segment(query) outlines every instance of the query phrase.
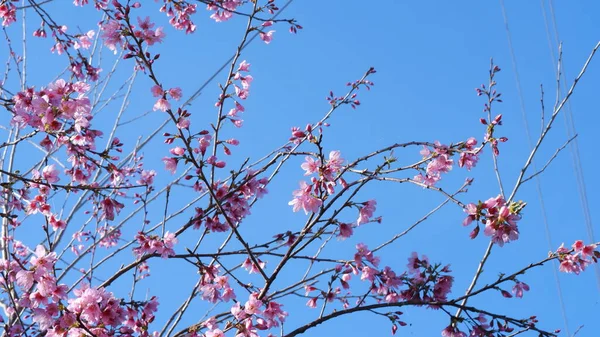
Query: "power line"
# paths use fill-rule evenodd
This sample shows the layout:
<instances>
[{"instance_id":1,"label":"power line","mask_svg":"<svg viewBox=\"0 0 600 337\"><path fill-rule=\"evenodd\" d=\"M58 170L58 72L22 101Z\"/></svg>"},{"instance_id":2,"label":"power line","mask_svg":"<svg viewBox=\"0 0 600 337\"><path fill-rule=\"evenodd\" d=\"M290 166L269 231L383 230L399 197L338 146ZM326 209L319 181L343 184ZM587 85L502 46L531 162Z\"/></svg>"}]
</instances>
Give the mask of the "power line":
<instances>
[{"instance_id":1,"label":"power line","mask_svg":"<svg viewBox=\"0 0 600 337\"><path fill-rule=\"evenodd\" d=\"M593 225L590 211L582 165L581 163L578 142L576 137L573 142L569 145L571 151L574 170L584 218L585 225L587 230L588 238L592 243L596 242L593 229ZM569 100L567 103L567 113L564 115L567 135L570 139L576 133L571 103ZM553 4L553 0L549 0L549 4L556 45L560 40L555 12ZM546 32L549 44L550 52L553 62L555 62L554 49L552 46L548 22L545 11L543 0L541 0L544 11L544 16ZM600 266L594 263L594 267L598 290L600 290ZM563 65L562 70L561 79L563 87L562 90L567 90L566 85L566 72Z\"/></svg>"},{"instance_id":2,"label":"power line","mask_svg":"<svg viewBox=\"0 0 600 337\"><path fill-rule=\"evenodd\" d=\"M527 115L524 101L517 64L517 60L515 55L505 7L503 0L500 0L501 7L507 36L508 44L512 62L512 67L514 72L522 116L525 129L530 150L533 148L533 141L529 129L529 125L527 119ZM541 184L539 176L535 176L536 188L540 203L540 207L547 241L550 251L554 251L553 247L547 215ZM570 337L568 320L561 287L556 264L556 261L553 261L553 273L555 281L562 314L565 326L565 333ZM535 160L532 160L532 167L536 173L537 171Z\"/></svg>"}]
</instances>

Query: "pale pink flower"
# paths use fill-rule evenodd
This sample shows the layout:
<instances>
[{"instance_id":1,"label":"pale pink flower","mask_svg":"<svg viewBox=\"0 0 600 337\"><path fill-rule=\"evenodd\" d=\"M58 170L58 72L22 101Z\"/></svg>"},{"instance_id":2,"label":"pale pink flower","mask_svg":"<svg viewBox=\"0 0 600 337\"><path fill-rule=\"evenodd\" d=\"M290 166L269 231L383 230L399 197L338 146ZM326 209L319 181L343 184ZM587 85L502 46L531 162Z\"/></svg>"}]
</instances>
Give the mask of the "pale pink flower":
<instances>
[{"instance_id":1,"label":"pale pink flower","mask_svg":"<svg viewBox=\"0 0 600 337\"><path fill-rule=\"evenodd\" d=\"M247 63L246 60L243 60L240 64L238 70L239 71L243 71L247 72L250 71L250 63Z\"/></svg>"},{"instance_id":2,"label":"pale pink flower","mask_svg":"<svg viewBox=\"0 0 600 337\"><path fill-rule=\"evenodd\" d=\"M55 164L51 164L44 167L42 171L42 177L49 183L55 183L59 181L60 180L59 175L59 171L56 169Z\"/></svg>"},{"instance_id":3,"label":"pale pink flower","mask_svg":"<svg viewBox=\"0 0 600 337\"><path fill-rule=\"evenodd\" d=\"M252 315L257 313L260 312L260 308L263 304L262 301L258 300L254 298L250 298L244 305L244 310L248 315Z\"/></svg>"},{"instance_id":4,"label":"pale pink flower","mask_svg":"<svg viewBox=\"0 0 600 337\"><path fill-rule=\"evenodd\" d=\"M162 161L165 163L165 169L173 174L175 174L177 167L177 158L163 157Z\"/></svg>"},{"instance_id":5,"label":"pale pink flower","mask_svg":"<svg viewBox=\"0 0 600 337\"><path fill-rule=\"evenodd\" d=\"M189 119L181 117L180 118L176 125L180 129L185 129L189 128L190 124L191 124Z\"/></svg>"},{"instance_id":6,"label":"pale pink flower","mask_svg":"<svg viewBox=\"0 0 600 337\"><path fill-rule=\"evenodd\" d=\"M168 151L172 154L176 156L181 156L185 153L185 149L181 147L174 147L176 148L172 148Z\"/></svg>"},{"instance_id":7,"label":"pale pink flower","mask_svg":"<svg viewBox=\"0 0 600 337\"><path fill-rule=\"evenodd\" d=\"M376 204L377 204L376 200L370 200L366 202L365 202L363 207L360 209L359 213L359 217L357 221L357 225L360 225L369 222L370 218L372 217L374 212L376 208Z\"/></svg>"},{"instance_id":8,"label":"pale pink flower","mask_svg":"<svg viewBox=\"0 0 600 337\"><path fill-rule=\"evenodd\" d=\"M445 173L449 172L452 168L453 160L449 158L447 154L438 155L438 156L427 164L427 174L431 176L436 175L441 173Z\"/></svg>"},{"instance_id":9,"label":"pale pink flower","mask_svg":"<svg viewBox=\"0 0 600 337\"><path fill-rule=\"evenodd\" d=\"M329 152L329 158L326 165L329 169L329 170L333 172L337 172L341 170L344 160L341 156L341 152L337 150Z\"/></svg>"},{"instance_id":10,"label":"pale pink flower","mask_svg":"<svg viewBox=\"0 0 600 337\"><path fill-rule=\"evenodd\" d=\"M141 175L140 173L140 178L137 182L138 184L143 185L152 185L154 180L155 175L156 177L156 172L153 170L142 170Z\"/></svg>"},{"instance_id":11,"label":"pale pink flower","mask_svg":"<svg viewBox=\"0 0 600 337\"><path fill-rule=\"evenodd\" d=\"M102 24L100 28L103 33L101 37L104 41L105 45L116 54L117 52L117 46L122 45L122 38L120 30L122 25L117 21L113 20L109 20L109 21Z\"/></svg>"},{"instance_id":12,"label":"pale pink flower","mask_svg":"<svg viewBox=\"0 0 600 337\"><path fill-rule=\"evenodd\" d=\"M177 87L167 90L169 94L173 99L178 100L182 97L182 92L181 88Z\"/></svg>"},{"instance_id":13,"label":"pale pink flower","mask_svg":"<svg viewBox=\"0 0 600 337\"><path fill-rule=\"evenodd\" d=\"M234 87L236 94L240 99L244 100L248 98L249 94L249 91L250 90L241 88L236 85Z\"/></svg>"},{"instance_id":14,"label":"pale pink flower","mask_svg":"<svg viewBox=\"0 0 600 337\"><path fill-rule=\"evenodd\" d=\"M153 109L154 111L159 110L164 112L170 109L171 107L170 103L165 99L163 98L161 98L157 100L158 101L154 104Z\"/></svg>"},{"instance_id":15,"label":"pale pink flower","mask_svg":"<svg viewBox=\"0 0 600 337\"><path fill-rule=\"evenodd\" d=\"M78 39L80 41L76 41L73 45L74 49L81 49L79 48L85 49L89 49L91 46L91 40L94 36L95 35L95 31L94 30L90 30L84 35L79 36Z\"/></svg>"},{"instance_id":16,"label":"pale pink flower","mask_svg":"<svg viewBox=\"0 0 600 337\"><path fill-rule=\"evenodd\" d=\"M433 186L441 179L439 175L430 176L429 174L423 175L420 173L417 175L413 177L414 181L415 181L422 184L426 186Z\"/></svg>"},{"instance_id":17,"label":"pale pink flower","mask_svg":"<svg viewBox=\"0 0 600 337\"><path fill-rule=\"evenodd\" d=\"M308 185L305 181L300 181L300 189L294 191L293 194L295 198L287 204L293 206L293 211L296 212L301 209L303 209L306 215L310 212L318 212L319 208L322 204L322 201L316 197L311 193L312 185Z\"/></svg>"},{"instance_id":18,"label":"pale pink flower","mask_svg":"<svg viewBox=\"0 0 600 337\"><path fill-rule=\"evenodd\" d=\"M262 32L260 32L260 38L267 44L269 44L272 40L273 37L272 36L275 31L273 30L271 30L266 33Z\"/></svg>"},{"instance_id":19,"label":"pale pink flower","mask_svg":"<svg viewBox=\"0 0 600 337\"><path fill-rule=\"evenodd\" d=\"M161 86L157 85L154 85L151 89L152 95L155 97L161 97L164 93L164 92Z\"/></svg>"},{"instance_id":20,"label":"pale pink flower","mask_svg":"<svg viewBox=\"0 0 600 337\"><path fill-rule=\"evenodd\" d=\"M301 168L306 171L305 176L318 172L320 165L321 165L320 160L316 159L316 161L313 157L309 156L305 156L305 161L302 165L301 163Z\"/></svg>"}]
</instances>

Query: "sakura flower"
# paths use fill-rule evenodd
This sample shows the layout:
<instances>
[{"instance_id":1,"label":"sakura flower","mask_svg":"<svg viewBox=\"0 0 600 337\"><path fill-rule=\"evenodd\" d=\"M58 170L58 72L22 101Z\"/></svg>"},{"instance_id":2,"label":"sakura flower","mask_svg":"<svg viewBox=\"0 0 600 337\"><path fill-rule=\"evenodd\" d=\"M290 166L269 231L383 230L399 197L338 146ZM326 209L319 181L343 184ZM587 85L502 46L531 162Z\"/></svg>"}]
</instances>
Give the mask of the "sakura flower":
<instances>
[{"instance_id":1,"label":"sakura flower","mask_svg":"<svg viewBox=\"0 0 600 337\"><path fill-rule=\"evenodd\" d=\"M454 278L451 276L446 275L438 278L434 286L433 292L435 301L447 301L447 295L450 293Z\"/></svg>"},{"instance_id":2,"label":"sakura flower","mask_svg":"<svg viewBox=\"0 0 600 337\"><path fill-rule=\"evenodd\" d=\"M338 238L342 240L343 240L350 237L353 233L353 229L351 224L344 223L340 223L338 228L339 230Z\"/></svg>"},{"instance_id":3,"label":"sakura flower","mask_svg":"<svg viewBox=\"0 0 600 337\"><path fill-rule=\"evenodd\" d=\"M240 64L238 70L238 72L242 71L246 72L250 71L250 63L247 63L246 60L243 60Z\"/></svg>"},{"instance_id":4,"label":"sakura flower","mask_svg":"<svg viewBox=\"0 0 600 337\"><path fill-rule=\"evenodd\" d=\"M338 172L341 170L344 160L341 156L341 152L336 150L335 151L331 151L329 154L329 158L326 165L329 169L330 171L334 172Z\"/></svg>"},{"instance_id":5,"label":"sakura flower","mask_svg":"<svg viewBox=\"0 0 600 337\"><path fill-rule=\"evenodd\" d=\"M273 37L272 36L275 31L273 30L272 30L265 33L264 32L260 32L260 38L267 44L269 44L272 40Z\"/></svg>"},{"instance_id":6,"label":"sakura flower","mask_svg":"<svg viewBox=\"0 0 600 337\"><path fill-rule=\"evenodd\" d=\"M143 170L140 176L140 178L137 182L138 184L143 185L152 185L154 180L155 175L156 177L156 172L153 170Z\"/></svg>"},{"instance_id":7,"label":"sakura flower","mask_svg":"<svg viewBox=\"0 0 600 337\"><path fill-rule=\"evenodd\" d=\"M75 49L81 49L79 48L85 49L89 49L91 46L91 40L94 36L95 35L95 31L94 30L90 30L84 35L79 36L78 39L80 41L76 41L73 47Z\"/></svg>"},{"instance_id":8,"label":"sakura flower","mask_svg":"<svg viewBox=\"0 0 600 337\"><path fill-rule=\"evenodd\" d=\"M125 206L123 204L113 199L109 198L105 198L105 199L101 201L99 206L103 213L102 217L108 220L112 221L115 217L115 213L119 214L120 210Z\"/></svg>"},{"instance_id":9,"label":"sakura flower","mask_svg":"<svg viewBox=\"0 0 600 337\"><path fill-rule=\"evenodd\" d=\"M478 209L477 205L473 203L468 203L463 211L469 215L463 220L463 226L467 226L472 223L472 221L476 220L478 215Z\"/></svg>"},{"instance_id":10,"label":"sakura flower","mask_svg":"<svg viewBox=\"0 0 600 337\"><path fill-rule=\"evenodd\" d=\"M153 109L154 111L159 110L164 112L170 109L171 107L170 103L165 99L163 98L161 98L157 100L153 107Z\"/></svg>"},{"instance_id":11,"label":"sakura flower","mask_svg":"<svg viewBox=\"0 0 600 337\"><path fill-rule=\"evenodd\" d=\"M122 38L120 30L122 25L117 21L113 20L109 20L101 25L100 28L102 32L102 38L106 46L112 51L116 54L117 52L117 46L122 45Z\"/></svg>"},{"instance_id":12,"label":"sakura flower","mask_svg":"<svg viewBox=\"0 0 600 337\"><path fill-rule=\"evenodd\" d=\"M59 181L60 179L58 175L59 175L59 171L56 169L55 164L51 164L44 167L42 171L42 177L49 183L55 183Z\"/></svg>"},{"instance_id":13,"label":"sakura flower","mask_svg":"<svg viewBox=\"0 0 600 337\"><path fill-rule=\"evenodd\" d=\"M177 158L163 157L162 161L165 163L165 169L173 174L175 174L177 167Z\"/></svg>"},{"instance_id":14,"label":"sakura flower","mask_svg":"<svg viewBox=\"0 0 600 337\"><path fill-rule=\"evenodd\" d=\"M164 92L161 86L157 85L154 85L151 89L152 95L155 97L160 97L162 96Z\"/></svg>"},{"instance_id":15,"label":"sakura flower","mask_svg":"<svg viewBox=\"0 0 600 337\"><path fill-rule=\"evenodd\" d=\"M360 209L359 213L359 217L357 221L357 225L360 225L369 222L370 218L373 216L374 210L375 212L377 202L374 200L370 200L363 204L365 205Z\"/></svg>"},{"instance_id":16,"label":"sakura flower","mask_svg":"<svg viewBox=\"0 0 600 337\"><path fill-rule=\"evenodd\" d=\"M169 94L173 99L178 100L182 97L182 92L181 88L177 87L167 90Z\"/></svg>"},{"instance_id":17,"label":"sakura flower","mask_svg":"<svg viewBox=\"0 0 600 337\"><path fill-rule=\"evenodd\" d=\"M305 176L318 172L319 168L321 165L320 161L310 156L306 156L305 158L305 162L301 165L301 168L306 171Z\"/></svg>"},{"instance_id":18,"label":"sakura flower","mask_svg":"<svg viewBox=\"0 0 600 337\"><path fill-rule=\"evenodd\" d=\"M526 284L521 282L516 282L512 290L512 291L518 299L523 297L523 292L525 291L529 291L530 287Z\"/></svg>"},{"instance_id":19,"label":"sakura flower","mask_svg":"<svg viewBox=\"0 0 600 337\"><path fill-rule=\"evenodd\" d=\"M311 193L312 189L312 185L308 185L305 181L300 181L300 189L293 191L294 199L287 203L293 207L293 211L296 212L301 209L303 209L306 215L310 212L317 212L322 204L322 201Z\"/></svg>"},{"instance_id":20,"label":"sakura flower","mask_svg":"<svg viewBox=\"0 0 600 337\"><path fill-rule=\"evenodd\" d=\"M181 156L185 153L185 149L181 147L176 147L169 150L170 153L177 156Z\"/></svg>"},{"instance_id":21,"label":"sakura flower","mask_svg":"<svg viewBox=\"0 0 600 337\"><path fill-rule=\"evenodd\" d=\"M246 314L251 315L258 313L260 311L260 307L263 305L263 302L257 299L256 298L255 294L251 294L249 299L244 305L244 310Z\"/></svg>"}]
</instances>

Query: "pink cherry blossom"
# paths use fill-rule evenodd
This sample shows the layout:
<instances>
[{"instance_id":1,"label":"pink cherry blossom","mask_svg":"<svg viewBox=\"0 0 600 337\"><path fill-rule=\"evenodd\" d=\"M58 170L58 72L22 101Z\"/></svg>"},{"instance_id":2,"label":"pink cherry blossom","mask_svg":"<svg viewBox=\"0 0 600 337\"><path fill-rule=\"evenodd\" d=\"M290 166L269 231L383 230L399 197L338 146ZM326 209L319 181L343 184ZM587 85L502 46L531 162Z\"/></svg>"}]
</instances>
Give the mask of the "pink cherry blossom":
<instances>
[{"instance_id":1,"label":"pink cherry blossom","mask_svg":"<svg viewBox=\"0 0 600 337\"><path fill-rule=\"evenodd\" d=\"M153 109L154 111L159 110L164 112L170 109L171 107L170 103L165 99L163 98L161 98L157 100L153 107Z\"/></svg>"},{"instance_id":2,"label":"pink cherry blossom","mask_svg":"<svg viewBox=\"0 0 600 337\"><path fill-rule=\"evenodd\" d=\"M273 30L272 30L265 33L264 32L260 32L260 38L267 44L269 44L272 40L273 37L272 36L275 31Z\"/></svg>"},{"instance_id":3,"label":"pink cherry blossom","mask_svg":"<svg viewBox=\"0 0 600 337\"><path fill-rule=\"evenodd\" d=\"M164 93L164 91L161 86L157 85L154 85L151 89L152 95L155 97L161 97Z\"/></svg>"},{"instance_id":4,"label":"pink cherry blossom","mask_svg":"<svg viewBox=\"0 0 600 337\"><path fill-rule=\"evenodd\" d=\"M250 63L247 63L246 60L244 60L239 64L238 71L238 72L242 71L246 72L250 71Z\"/></svg>"},{"instance_id":5,"label":"pink cherry blossom","mask_svg":"<svg viewBox=\"0 0 600 337\"><path fill-rule=\"evenodd\" d=\"M177 169L177 159L175 158L167 157L163 157L162 161L163 161L165 165L165 169L173 174L175 174L175 173Z\"/></svg>"},{"instance_id":6,"label":"pink cherry blossom","mask_svg":"<svg viewBox=\"0 0 600 337\"><path fill-rule=\"evenodd\" d=\"M296 212L302 208L307 216L309 212L317 212L322 204L321 200L312 194L312 185L308 185L305 181L300 181L300 189L293 191L294 199L287 203L293 207L293 211Z\"/></svg>"},{"instance_id":7,"label":"pink cherry blossom","mask_svg":"<svg viewBox=\"0 0 600 337\"><path fill-rule=\"evenodd\" d=\"M359 217L357 221L357 225L360 225L369 222L370 218L372 217L374 212L376 208L376 204L377 204L376 200L370 200L363 204L365 205L360 209L359 213Z\"/></svg>"},{"instance_id":8,"label":"pink cherry blossom","mask_svg":"<svg viewBox=\"0 0 600 337\"><path fill-rule=\"evenodd\" d=\"M55 183L59 181L60 180L59 175L59 171L56 169L55 164L51 164L44 167L42 171L42 177L49 183Z\"/></svg>"},{"instance_id":9,"label":"pink cherry blossom","mask_svg":"<svg viewBox=\"0 0 600 337\"><path fill-rule=\"evenodd\" d=\"M169 94L173 99L178 100L182 97L182 92L181 88L177 87L167 90Z\"/></svg>"},{"instance_id":10,"label":"pink cherry blossom","mask_svg":"<svg viewBox=\"0 0 600 337\"><path fill-rule=\"evenodd\" d=\"M525 291L529 291L530 287L526 284L521 282L516 282L512 290L512 291L518 299L523 297L523 292Z\"/></svg>"},{"instance_id":11,"label":"pink cherry blossom","mask_svg":"<svg viewBox=\"0 0 600 337\"><path fill-rule=\"evenodd\" d=\"M305 162L301 165L301 168L306 171L305 176L318 172L319 169L321 165L320 160L314 158L310 156L306 156L305 158Z\"/></svg>"}]
</instances>

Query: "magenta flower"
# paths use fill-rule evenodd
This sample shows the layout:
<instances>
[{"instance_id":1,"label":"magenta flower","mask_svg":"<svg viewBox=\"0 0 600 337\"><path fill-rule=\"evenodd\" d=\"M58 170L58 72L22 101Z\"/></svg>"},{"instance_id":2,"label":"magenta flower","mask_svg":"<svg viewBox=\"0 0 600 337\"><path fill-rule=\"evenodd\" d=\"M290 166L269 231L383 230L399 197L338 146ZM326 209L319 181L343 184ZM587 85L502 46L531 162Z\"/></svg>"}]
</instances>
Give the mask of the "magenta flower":
<instances>
[{"instance_id":1,"label":"magenta flower","mask_svg":"<svg viewBox=\"0 0 600 337\"><path fill-rule=\"evenodd\" d=\"M353 235L353 229L351 224L344 223L340 223L339 226L339 231L338 238L342 240L348 238Z\"/></svg>"},{"instance_id":2,"label":"magenta flower","mask_svg":"<svg viewBox=\"0 0 600 337\"><path fill-rule=\"evenodd\" d=\"M451 276L446 275L438 278L433 290L434 298L435 301L447 301L447 295L450 293L454 278Z\"/></svg>"}]
</instances>

